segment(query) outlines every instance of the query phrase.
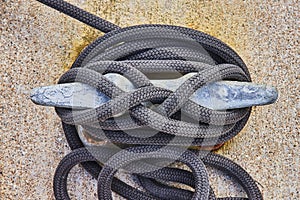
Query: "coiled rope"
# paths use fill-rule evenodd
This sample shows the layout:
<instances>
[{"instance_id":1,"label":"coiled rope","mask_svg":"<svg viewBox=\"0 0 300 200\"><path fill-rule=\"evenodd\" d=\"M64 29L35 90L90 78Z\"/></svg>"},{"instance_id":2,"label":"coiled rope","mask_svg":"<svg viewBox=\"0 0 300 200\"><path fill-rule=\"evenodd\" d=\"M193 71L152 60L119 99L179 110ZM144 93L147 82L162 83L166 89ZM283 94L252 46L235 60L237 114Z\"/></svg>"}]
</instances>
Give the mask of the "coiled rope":
<instances>
[{"instance_id":1,"label":"coiled rope","mask_svg":"<svg viewBox=\"0 0 300 200\"><path fill-rule=\"evenodd\" d=\"M218 39L198 31L181 27L166 25L143 25L121 28L113 24L61 0L37 0L45 4L101 31L107 33L84 49L72 66L70 70L61 76L59 84L74 82L79 82L87 84L106 94L111 100L94 109L79 110L60 108L56 108L56 112L62 120L63 129L72 152L63 159L57 168L54 179L54 194L57 199L69 199L67 188L67 176L72 167L80 163L94 178L98 179L98 199L112 199L111 190L128 199L217 199L209 184L208 175L204 166L211 166L227 173L236 179L244 189L249 199L263 199L255 182L246 171L236 164L225 158L207 151L188 150L189 146L209 146L220 145L238 134L245 125L249 117L251 108L238 109L223 111L216 111L205 108L189 100L190 96L200 87L210 82L222 80L251 81L247 67L239 56L229 47ZM154 86L149 80L150 73L183 75L191 72L197 72L174 92L169 90ZM76 126L81 126L92 137L99 140L109 140L114 146L85 147L79 137ZM135 91L126 92L103 76L108 73L117 73L122 75L132 82L136 87ZM144 190L139 190L123 182L114 176L118 169L125 169L136 177L136 181ZM188 166L191 171L180 169L168 164L181 162ZM179 188L169 184L174 182L191 186L194 191ZM245 199L247 198L229 197L224 199Z\"/></svg>"}]
</instances>

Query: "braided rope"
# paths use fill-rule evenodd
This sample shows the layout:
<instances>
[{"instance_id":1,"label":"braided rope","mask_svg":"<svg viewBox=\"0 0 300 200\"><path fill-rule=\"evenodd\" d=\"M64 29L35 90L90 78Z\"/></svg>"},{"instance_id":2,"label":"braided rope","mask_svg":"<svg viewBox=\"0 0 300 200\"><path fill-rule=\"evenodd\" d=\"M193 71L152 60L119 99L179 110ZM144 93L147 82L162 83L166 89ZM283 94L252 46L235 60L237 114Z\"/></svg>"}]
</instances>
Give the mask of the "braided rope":
<instances>
[{"instance_id":1,"label":"braided rope","mask_svg":"<svg viewBox=\"0 0 300 200\"><path fill-rule=\"evenodd\" d=\"M221 41L207 34L187 28L165 25L143 25L121 28L61 0L37 0L47 5L106 33L91 44L80 54L69 71L61 76L59 84L74 82L79 82L87 84L99 90L111 99L107 102L94 109L78 110L56 108L56 112L62 120L63 127L68 143L72 150L60 163L56 171L54 179L54 194L57 199L69 199L67 188L67 176L72 167L80 163L93 177L98 179L98 199L112 199L111 190L128 199L217 199L209 183L205 165L212 166L228 173L240 183L246 192L249 199L263 199L255 182L246 171L236 164L221 156L209 152L187 150L191 146L212 146L222 144L238 134L245 125L250 115L251 108L229 110L225 111L216 111L205 108L189 100L190 96L199 88L208 83L221 80L251 81L247 67L237 53ZM171 74L175 76L181 76L192 71L197 73L187 80L175 92L152 85L149 79L153 73L157 75ZM82 126L89 136L99 140L107 140L114 144L114 148L103 146L99 147L85 148L78 135L76 126ZM136 89L128 92L123 90L103 76L108 73L117 73L122 75L132 82ZM139 184L143 187L144 191L137 190L114 177L118 169L125 169L136 176ZM194 192L177 188L165 183L166 181L182 183L194 188ZM191 172L175 168L169 167L172 162L183 162L190 168ZM221 199L246 199L229 197Z\"/></svg>"}]
</instances>

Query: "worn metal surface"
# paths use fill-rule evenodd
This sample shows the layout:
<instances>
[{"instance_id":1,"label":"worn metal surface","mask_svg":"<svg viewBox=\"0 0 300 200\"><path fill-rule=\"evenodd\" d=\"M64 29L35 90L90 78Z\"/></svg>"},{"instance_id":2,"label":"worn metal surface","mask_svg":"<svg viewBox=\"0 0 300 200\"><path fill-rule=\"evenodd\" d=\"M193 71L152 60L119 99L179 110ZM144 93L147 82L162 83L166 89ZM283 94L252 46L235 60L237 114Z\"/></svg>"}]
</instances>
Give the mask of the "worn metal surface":
<instances>
[{"instance_id":1,"label":"worn metal surface","mask_svg":"<svg viewBox=\"0 0 300 200\"><path fill-rule=\"evenodd\" d=\"M228 81L219 81L221 82L210 83L198 89L189 99L200 105L215 110L222 110L248 107L258 105L264 105L274 103L278 96L277 90L273 87L269 86L246 82ZM110 100L105 94L85 84L79 83L67 83L69 84L64 84L49 86L45 86L36 88L31 91L31 99L34 103L45 106L52 106L78 109L95 108ZM174 91L185 81L196 73L190 73L177 79L151 80L152 83L156 86L168 89ZM118 74L111 73L103 75L106 77L116 85L125 91L133 91L136 87L126 78Z\"/></svg>"}]
</instances>

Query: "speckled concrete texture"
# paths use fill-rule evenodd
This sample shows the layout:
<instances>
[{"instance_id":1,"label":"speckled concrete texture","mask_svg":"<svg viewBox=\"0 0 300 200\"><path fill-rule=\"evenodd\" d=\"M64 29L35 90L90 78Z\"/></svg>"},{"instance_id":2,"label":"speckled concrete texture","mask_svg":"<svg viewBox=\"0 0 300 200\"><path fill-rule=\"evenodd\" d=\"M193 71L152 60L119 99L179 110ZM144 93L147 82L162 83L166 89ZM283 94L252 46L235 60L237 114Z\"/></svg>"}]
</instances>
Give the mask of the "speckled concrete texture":
<instances>
[{"instance_id":1,"label":"speckled concrete texture","mask_svg":"<svg viewBox=\"0 0 300 200\"><path fill-rule=\"evenodd\" d=\"M277 104L261 107L255 107L247 126L240 134L221 148L218 152L232 159L246 169L258 183L265 199L300 199L300 172L299 168L300 116L300 69L299 43L300 5L298 1L264 1L256 0L248 1L232 0L228 1L212 0L192 1L158 0L154 1L142 0L94 0L67 0L123 27L143 23L160 23L186 26L212 34L232 46L241 56L248 66L254 82L273 85L278 88L280 95ZM100 33L33 0L26 1L16 0L1 0L0 5L0 67L0 100L0 131L1 141L0 164L0 199L54 199L52 188L52 180L57 163L70 151L66 143L59 120L53 109L34 105L29 98L30 89L38 86L55 84L60 75L70 66L82 48L102 33ZM74 199L96 199L96 182L79 167L72 169L69 182L70 196ZM245 195L225 176L213 175L211 179L218 196L235 195Z\"/></svg>"}]
</instances>

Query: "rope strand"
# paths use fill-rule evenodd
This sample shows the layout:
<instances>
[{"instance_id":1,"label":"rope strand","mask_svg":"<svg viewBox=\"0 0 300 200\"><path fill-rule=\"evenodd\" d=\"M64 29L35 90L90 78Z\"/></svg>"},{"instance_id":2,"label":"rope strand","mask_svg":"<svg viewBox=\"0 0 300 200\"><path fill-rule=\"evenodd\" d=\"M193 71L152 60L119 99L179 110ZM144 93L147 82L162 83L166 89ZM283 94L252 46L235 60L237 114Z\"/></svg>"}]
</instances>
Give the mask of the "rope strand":
<instances>
[{"instance_id":1,"label":"rope strand","mask_svg":"<svg viewBox=\"0 0 300 200\"><path fill-rule=\"evenodd\" d=\"M98 180L98 199L112 199L112 191L128 199L136 200L141 199L217 199L209 183L206 166L211 166L227 173L238 181L246 192L249 199L260 200L262 196L255 182L246 171L230 160L207 151L189 150L189 146L209 146L220 145L237 135L245 125L250 115L251 108L222 111L215 111L200 106L190 101L189 97L199 88L208 83L221 80L251 81L249 72L245 64L235 51L219 40L207 34L187 28L167 25L142 25L122 28L83 10L62 0L38 0L38 1L99 30L106 33L83 50L72 66L70 70L61 76L59 83L80 82L87 84L99 90L112 99L95 109L79 110L56 108L57 113L61 119L66 138L72 152L62 159L55 172L53 188L56 199L69 199L67 188L67 176L72 167L80 163L92 176ZM179 76L191 72L198 72L186 81L174 92L153 86L148 78L154 73L159 76L167 73ZM137 89L132 92L125 92L102 75L107 73L117 73L123 75L133 83ZM105 146L85 147L80 138L77 131L76 126L83 127L87 135L98 140L110 141L114 148ZM114 174L120 169L126 170L137 178L137 182L145 191L141 191L117 179ZM173 187L172 182L184 184L194 188L194 192ZM170 167L173 162L181 162L187 165L191 171ZM219 199L246 199L248 198L229 197Z\"/></svg>"}]
</instances>

